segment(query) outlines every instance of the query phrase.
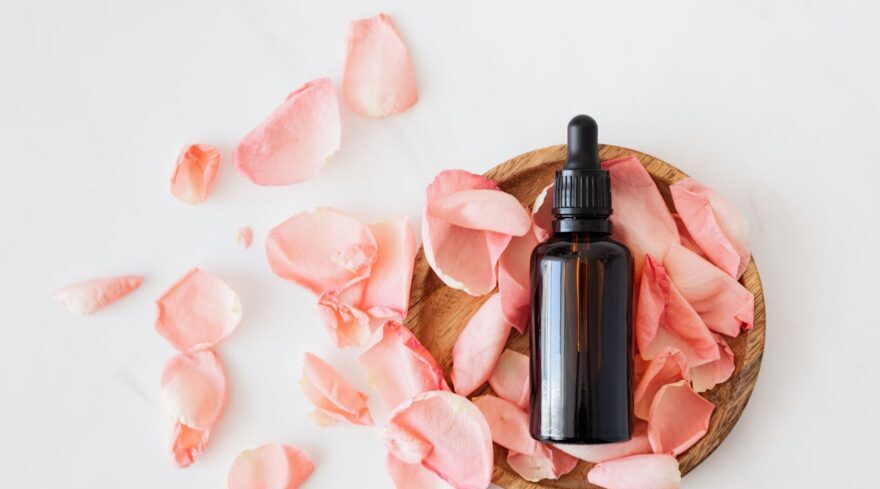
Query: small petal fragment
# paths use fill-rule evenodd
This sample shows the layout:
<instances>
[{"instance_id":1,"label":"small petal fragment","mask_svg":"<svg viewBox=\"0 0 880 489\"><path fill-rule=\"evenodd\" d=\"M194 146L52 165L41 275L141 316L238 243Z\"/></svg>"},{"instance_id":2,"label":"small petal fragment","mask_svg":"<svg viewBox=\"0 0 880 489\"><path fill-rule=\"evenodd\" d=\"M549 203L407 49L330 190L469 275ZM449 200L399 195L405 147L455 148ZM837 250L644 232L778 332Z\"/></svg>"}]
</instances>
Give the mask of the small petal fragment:
<instances>
[{"instance_id":1,"label":"small petal fragment","mask_svg":"<svg viewBox=\"0 0 880 489\"><path fill-rule=\"evenodd\" d=\"M720 354L720 358L712 362L695 367L691 371L691 378L694 391L698 393L712 389L717 385L727 381L732 375L735 369L734 358L734 354L724 339L719 335L715 334L714 336L719 347Z\"/></svg>"},{"instance_id":2,"label":"small petal fragment","mask_svg":"<svg viewBox=\"0 0 880 489\"><path fill-rule=\"evenodd\" d=\"M250 248L253 241L253 232L251 226L246 226L239 229L237 237L237 241L246 249Z\"/></svg>"},{"instance_id":3,"label":"small petal fragment","mask_svg":"<svg viewBox=\"0 0 880 489\"><path fill-rule=\"evenodd\" d=\"M542 453L543 444L537 441L530 435L529 426L529 414L509 401L490 395L477 396L473 401L485 418L490 429L493 441L503 447L521 454L533 455Z\"/></svg>"},{"instance_id":4,"label":"small petal fragment","mask_svg":"<svg viewBox=\"0 0 880 489\"><path fill-rule=\"evenodd\" d=\"M171 451L175 464L181 468L186 468L196 461L206 447L210 436L210 430L202 430L191 428L179 422L175 422Z\"/></svg>"},{"instance_id":5,"label":"small petal fragment","mask_svg":"<svg viewBox=\"0 0 880 489\"><path fill-rule=\"evenodd\" d=\"M417 248L413 228L408 216L404 215L373 223L369 227L377 243L377 258L372 267L370 277L366 282L360 307L374 317L394 317L405 318L408 312L412 277Z\"/></svg>"},{"instance_id":6,"label":"small petal fragment","mask_svg":"<svg viewBox=\"0 0 880 489\"><path fill-rule=\"evenodd\" d=\"M507 340L510 332L510 327L505 320L501 310L501 303L500 294L496 293L486 300L470 320L459 335L453 348L453 365L452 380L456 393L466 396L472 393L489 379Z\"/></svg>"},{"instance_id":7,"label":"small petal fragment","mask_svg":"<svg viewBox=\"0 0 880 489\"><path fill-rule=\"evenodd\" d=\"M688 449L707 433L712 412L715 408L714 404L695 393L687 381L680 381L662 387L658 390L651 405L648 423L648 437L654 453L666 453L676 456Z\"/></svg>"},{"instance_id":8,"label":"small petal fragment","mask_svg":"<svg viewBox=\"0 0 880 489\"><path fill-rule=\"evenodd\" d=\"M552 211L552 205L554 194L554 184L550 184L542 190L542 192L537 196L532 208L532 212L534 224L533 231L539 242L543 242L547 240L552 233L552 222L554 218Z\"/></svg>"},{"instance_id":9,"label":"small petal fragment","mask_svg":"<svg viewBox=\"0 0 880 489\"><path fill-rule=\"evenodd\" d=\"M228 336L236 329L242 318L242 307L239 297L233 289L220 279L205 271L195 268L189 272L161 296L157 301L158 313L155 325L157 332L179 351L190 352L212 347Z\"/></svg>"},{"instance_id":10,"label":"small petal fragment","mask_svg":"<svg viewBox=\"0 0 880 489\"><path fill-rule=\"evenodd\" d=\"M341 421L347 421L357 425L372 425L373 421L366 403L367 396L358 391L331 366L313 354L307 353L305 357L302 377L300 383L303 392L316 407L319 424L330 420Z\"/></svg>"},{"instance_id":11,"label":"small petal fragment","mask_svg":"<svg viewBox=\"0 0 880 489\"><path fill-rule=\"evenodd\" d=\"M218 355L212 349L197 352L177 354L167 363L161 377L161 398L166 411L176 421L192 429L208 431L220 417L226 404L226 380L224 370Z\"/></svg>"},{"instance_id":12,"label":"small petal fragment","mask_svg":"<svg viewBox=\"0 0 880 489\"><path fill-rule=\"evenodd\" d=\"M412 107L418 101L418 90L414 72L407 47L390 17L384 13L373 17L354 21L349 26L347 51L342 82L342 91L348 106L357 113L366 117L381 118L400 113Z\"/></svg>"},{"instance_id":13,"label":"small petal fragment","mask_svg":"<svg viewBox=\"0 0 880 489\"><path fill-rule=\"evenodd\" d=\"M213 187L220 163L220 153L214 146L203 144L194 144L184 149L177 160L175 170L171 180L171 194L182 202L192 205L197 205L205 202Z\"/></svg>"},{"instance_id":14,"label":"small petal fragment","mask_svg":"<svg viewBox=\"0 0 880 489\"><path fill-rule=\"evenodd\" d=\"M506 348L500 356L496 365L488 381L494 392L500 397L515 404L524 410L528 410L530 390L529 376L530 362L528 356Z\"/></svg>"},{"instance_id":15,"label":"small petal fragment","mask_svg":"<svg viewBox=\"0 0 880 489\"><path fill-rule=\"evenodd\" d=\"M678 462L673 456L662 454L650 454L648 455L636 455L607 461L599 464L592 468L588 474L588 482L607 489L679 489L681 481L681 476Z\"/></svg>"},{"instance_id":16,"label":"small petal fragment","mask_svg":"<svg viewBox=\"0 0 880 489\"><path fill-rule=\"evenodd\" d=\"M530 305L530 262L532 252L539 242L534 232L530 232L521 237L513 237L506 250L502 254L499 261L498 284L503 314L506 322L522 333L526 330L531 310Z\"/></svg>"},{"instance_id":17,"label":"small petal fragment","mask_svg":"<svg viewBox=\"0 0 880 489\"><path fill-rule=\"evenodd\" d=\"M233 160L235 167L256 184L270 186L293 184L314 178L332 154L338 150L340 144L341 122L336 92L329 78L321 78L308 83L290 94L282 104L266 120L244 137L235 150Z\"/></svg>"},{"instance_id":18,"label":"small petal fragment","mask_svg":"<svg viewBox=\"0 0 880 489\"><path fill-rule=\"evenodd\" d=\"M121 276L112 278L91 280L71 285L56 291L53 295L53 300L63 305L70 311L79 315L89 315L118 300L138 288L144 280L139 276Z\"/></svg>"},{"instance_id":19,"label":"small petal fragment","mask_svg":"<svg viewBox=\"0 0 880 489\"><path fill-rule=\"evenodd\" d=\"M321 295L318 301L318 309L319 315L325 327L335 340L338 348L362 346L369 340L371 334L370 319L368 314L356 307L346 303L335 292L329 292Z\"/></svg>"},{"instance_id":20,"label":"small petal fragment","mask_svg":"<svg viewBox=\"0 0 880 489\"><path fill-rule=\"evenodd\" d=\"M658 390L664 385L684 380L690 380L687 361L683 353L673 347L667 347L650 362L640 379L634 391L634 412L635 416L644 420L648 419L652 402Z\"/></svg>"},{"instance_id":21,"label":"small petal fragment","mask_svg":"<svg viewBox=\"0 0 880 489\"><path fill-rule=\"evenodd\" d=\"M368 277L377 255L377 244L369 228L354 217L332 208L318 208L295 215L272 229L267 237L266 252L272 270L279 276L306 288L316 295L339 291Z\"/></svg>"},{"instance_id":22,"label":"small petal fragment","mask_svg":"<svg viewBox=\"0 0 880 489\"><path fill-rule=\"evenodd\" d=\"M577 459L548 445L543 445L541 453L537 454L521 454L514 451L508 451L507 461L511 468L524 479L531 482L536 482L547 479L554 480L572 471L578 463Z\"/></svg>"},{"instance_id":23,"label":"small petal fragment","mask_svg":"<svg viewBox=\"0 0 880 489\"><path fill-rule=\"evenodd\" d=\"M453 488L437 475L419 463L406 463L396 458L389 452L386 462L387 469L392 479L395 489L450 489Z\"/></svg>"},{"instance_id":24,"label":"small petal fragment","mask_svg":"<svg viewBox=\"0 0 880 489\"><path fill-rule=\"evenodd\" d=\"M599 463L628 456L640 454L647 454L653 452L647 436L647 423L641 420L636 420L634 424L633 434L630 440L617 443L579 445L571 444L554 444L553 446L562 451L576 458L593 463Z\"/></svg>"},{"instance_id":25,"label":"small petal fragment","mask_svg":"<svg viewBox=\"0 0 880 489\"><path fill-rule=\"evenodd\" d=\"M264 445L252 450L244 450L235 459L228 475L228 489L297 489L314 472L314 464L310 456L304 450L294 447L277 443Z\"/></svg>"}]
</instances>

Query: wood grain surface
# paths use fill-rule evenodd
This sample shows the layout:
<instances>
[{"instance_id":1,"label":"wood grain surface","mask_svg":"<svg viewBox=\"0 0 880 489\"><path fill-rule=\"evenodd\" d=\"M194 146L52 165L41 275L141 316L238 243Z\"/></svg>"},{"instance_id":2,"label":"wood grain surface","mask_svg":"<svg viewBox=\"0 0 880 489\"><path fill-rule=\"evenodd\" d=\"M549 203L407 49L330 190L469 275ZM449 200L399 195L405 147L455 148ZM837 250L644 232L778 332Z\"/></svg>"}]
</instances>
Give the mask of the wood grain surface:
<instances>
[{"instance_id":1,"label":"wood grain surface","mask_svg":"<svg viewBox=\"0 0 880 489\"><path fill-rule=\"evenodd\" d=\"M731 379L702 395L716 404L707 435L690 449L679 456L682 473L686 474L710 455L727 436L743 412L756 382L763 354L765 334L765 308L760 277L753 258L740 281L755 295L754 329L727 341L735 354L735 371ZM412 287L410 310L406 324L439 361L450 380L452 348L460 331L482 303L490 296L473 297L445 286L429 267L425 259L423 249L417 254ZM507 161L488 171L485 175L495 180L503 190L515 196L523 203L530 206L542 189L552 182L556 170L561 167L565 156L565 144L543 148L523 154ZM525 481L512 471L506 462L506 450L495 445L494 483L508 489L536 489L545 487L577 489L596 487L587 482L586 475L592 465L582 461L573 472L555 481L545 480L538 484ZM602 161L630 154L637 156L653 177L671 210L673 206L667 186L688 176L673 166L649 155L618 146L602 145L600 151ZM528 333L520 335L513 329L507 347L527 354L529 349ZM484 387L477 395L490 391L488 387Z\"/></svg>"}]
</instances>

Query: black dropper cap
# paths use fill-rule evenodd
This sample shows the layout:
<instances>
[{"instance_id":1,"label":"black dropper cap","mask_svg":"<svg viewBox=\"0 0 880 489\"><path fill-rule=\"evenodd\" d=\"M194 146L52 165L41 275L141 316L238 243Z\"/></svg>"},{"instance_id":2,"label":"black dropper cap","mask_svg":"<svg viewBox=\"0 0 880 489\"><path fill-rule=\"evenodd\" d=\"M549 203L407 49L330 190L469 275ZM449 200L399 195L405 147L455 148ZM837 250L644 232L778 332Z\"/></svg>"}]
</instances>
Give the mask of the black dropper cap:
<instances>
[{"instance_id":1,"label":"black dropper cap","mask_svg":"<svg viewBox=\"0 0 880 489\"><path fill-rule=\"evenodd\" d=\"M553 213L558 218L573 218L604 219L609 217L612 213L610 182L608 171L601 168L598 151L598 126L594 119L586 115L577 115L568 123L568 155L564 167L556 172L553 205Z\"/></svg>"}]
</instances>

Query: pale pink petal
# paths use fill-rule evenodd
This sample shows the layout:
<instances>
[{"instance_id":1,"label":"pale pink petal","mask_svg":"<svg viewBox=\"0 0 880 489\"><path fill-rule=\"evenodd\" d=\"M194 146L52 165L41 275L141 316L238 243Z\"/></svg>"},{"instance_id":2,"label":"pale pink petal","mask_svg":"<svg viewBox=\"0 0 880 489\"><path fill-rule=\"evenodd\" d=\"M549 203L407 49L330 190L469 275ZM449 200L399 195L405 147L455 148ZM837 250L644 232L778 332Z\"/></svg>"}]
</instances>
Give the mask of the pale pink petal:
<instances>
[{"instance_id":1,"label":"pale pink petal","mask_svg":"<svg viewBox=\"0 0 880 489\"><path fill-rule=\"evenodd\" d=\"M395 489L450 489L453 488L437 475L419 463L406 463L398 459L389 453L386 462L387 469L392 479Z\"/></svg>"},{"instance_id":2,"label":"pale pink petal","mask_svg":"<svg viewBox=\"0 0 880 489\"><path fill-rule=\"evenodd\" d=\"M418 101L418 90L413 68L407 47L390 17L384 13L373 17L354 21L349 26L347 51L342 82L342 91L348 106L357 113L366 117L381 118L400 113L412 107Z\"/></svg>"},{"instance_id":3,"label":"pale pink petal","mask_svg":"<svg viewBox=\"0 0 880 489\"><path fill-rule=\"evenodd\" d=\"M522 454L509 450L507 458L508 465L519 475L524 479L531 482L537 482L541 480L554 480L572 471L578 463L577 459L548 445L544 445L540 454Z\"/></svg>"},{"instance_id":4,"label":"pale pink petal","mask_svg":"<svg viewBox=\"0 0 880 489\"><path fill-rule=\"evenodd\" d=\"M297 489L314 472L314 464L310 456L300 448L275 443L264 445L252 450L244 450L236 458L233 463L228 476L228 489Z\"/></svg>"},{"instance_id":5,"label":"pale pink petal","mask_svg":"<svg viewBox=\"0 0 880 489\"><path fill-rule=\"evenodd\" d=\"M625 243L633 254L635 265L635 278L639 280L646 253L657 257L663 257L669 245L679 243L679 237L675 223L660 193L650 175L635 156L627 156L603 162L602 166L609 171L611 182L613 213L611 217L613 236Z\"/></svg>"},{"instance_id":6,"label":"pale pink petal","mask_svg":"<svg viewBox=\"0 0 880 489\"><path fill-rule=\"evenodd\" d=\"M527 411L529 404L530 389L529 376L530 362L528 356L506 348L500 356L496 365L488 381L493 390L498 396L511 402Z\"/></svg>"},{"instance_id":7,"label":"pale pink petal","mask_svg":"<svg viewBox=\"0 0 880 489\"><path fill-rule=\"evenodd\" d=\"M271 186L292 184L315 178L332 154L339 149L341 128L339 108L335 90L329 78L322 78L310 82L290 94L281 105L265 120L241 140L234 152L233 159L236 168L256 184Z\"/></svg>"},{"instance_id":8,"label":"pale pink petal","mask_svg":"<svg viewBox=\"0 0 880 489\"><path fill-rule=\"evenodd\" d=\"M376 241L378 250L376 260L372 267L370 277L366 280L360 307L374 317L396 317L405 318L408 312L412 277L417 248L414 232L409 217L403 215L374 223L368 226Z\"/></svg>"},{"instance_id":9,"label":"pale pink petal","mask_svg":"<svg viewBox=\"0 0 880 489\"><path fill-rule=\"evenodd\" d=\"M239 229L237 237L237 241L246 249L250 248L253 241L253 232L251 226L246 226Z\"/></svg>"},{"instance_id":10,"label":"pale pink petal","mask_svg":"<svg viewBox=\"0 0 880 489\"><path fill-rule=\"evenodd\" d=\"M403 428L397 424L388 424L383 433L383 439L390 454L400 461L409 464L420 464L434 448L429 441L423 439L418 435Z\"/></svg>"},{"instance_id":11,"label":"pale pink petal","mask_svg":"<svg viewBox=\"0 0 880 489\"><path fill-rule=\"evenodd\" d=\"M478 189L462 189L436 198L429 201L427 211L433 217L464 228L494 232L516 236L522 236L531 230L532 221L530 216L521 203L513 196L501 190L476 188Z\"/></svg>"},{"instance_id":12,"label":"pale pink petal","mask_svg":"<svg viewBox=\"0 0 880 489\"><path fill-rule=\"evenodd\" d=\"M388 406L392 408L404 401L424 392L438 390L448 390L441 367L430 353L405 326L393 321L387 321L375 332L366 350L359 358L359 363L365 371L369 381L379 392Z\"/></svg>"},{"instance_id":13,"label":"pale pink petal","mask_svg":"<svg viewBox=\"0 0 880 489\"><path fill-rule=\"evenodd\" d=\"M707 261L680 245L672 245L665 257L663 264L671 280L682 295L712 331L730 336L737 336L741 331L752 328L754 317L754 295L737 281Z\"/></svg>"},{"instance_id":14,"label":"pale pink petal","mask_svg":"<svg viewBox=\"0 0 880 489\"><path fill-rule=\"evenodd\" d=\"M542 191L537 197L532 207L532 211L534 224L533 231L539 242L546 241L552 233L552 223L554 219L552 212L554 189L554 184L550 184L542 190Z\"/></svg>"},{"instance_id":15,"label":"pale pink petal","mask_svg":"<svg viewBox=\"0 0 880 489\"><path fill-rule=\"evenodd\" d=\"M155 325L157 332L169 342L172 346L181 351L193 351L212 347L228 336L236 329L242 318L242 307L239 297L233 289L220 279L205 271L195 268L189 272L169 289L156 301L158 313Z\"/></svg>"},{"instance_id":16,"label":"pale pink petal","mask_svg":"<svg viewBox=\"0 0 880 489\"><path fill-rule=\"evenodd\" d=\"M394 426L394 433L409 433L408 437L416 437L430 444L432 448L422 461L422 465L436 474L456 489L485 489L489 484L493 469L493 451L491 434L486 420L475 405L464 397L445 391L431 391L419 395L401 404L392 412L389 426ZM386 443L394 443L393 439L386 435Z\"/></svg>"},{"instance_id":17,"label":"pale pink petal","mask_svg":"<svg viewBox=\"0 0 880 489\"><path fill-rule=\"evenodd\" d=\"M337 293L327 292L320 296L318 302L318 309L319 315L325 327L335 340L338 347L343 348L357 346L363 346L369 339L372 332L369 315L358 308L342 301Z\"/></svg>"},{"instance_id":18,"label":"pale pink petal","mask_svg":"<svg viewBox=\"0 0 880 489\"><path fill-rule=\"evenodd\" d=\"M646 420L648 419L652 402L658 390L664 385L684 380L690 380L689 372L686 358L682 352L672 347L667 347L650 362L635 388L634 393L634 413L636 417Z\"/></svg>"},{"instance_id":19,"label":"pale pink petal","mask_svg":"<svg viewBox=\"0 0 880 489\"><path fill-rule=\"evenodd\" d=\"M748 240L748 223L744 216L729 201L713 190L691 178L686 178L670 186L670 191L677 211L692 238L717 266L734 278L738 278L745 270L750 260L750 254Z\"/></svg>"},{"instance_id":20,"label":"pale pink petal","mask_svg":"<svg viewBox=\"0 0 880 489\"><path fill-rule=\"evenodd\" d=\"M640 454L647 454L653 452L647 436L647 423L641 420L635 420L631 439L624 442L601 444L553 444L556 448L576 458L593 463L599 463L614 459Z\"/></svg>"},{"instance_id":21,"label":"pale pink petal","mask_svg":"<svg viewBox=\"0 0 880 489\"><path fill-rule=\"evenodd\" d=\"M662 454L649 454L647 455L636 455L607 461L599 464L592 468L588 474L588 481L592 484L608 489L680 489L681 477L678 461L673 456Z\"/></svg>"},{"instance_id":22,"label":"pale pink petal","mask_svg":"<svg viewBox=\"0 0 880 489\"><path fill-rule=\"evenodd\" d=\"M521 333L525 332L531 312L530 303L530 264L532 252L539 242L534 232L530 232L521 237L514 237L499 259L498 286L501 299L502 312L506 321Z\"/></svg>"},{"instance_id":23,"label":"pale pink petal","mask_svg":"<svg viewBox=\"0 0 880 489\"><path fill-rule=\"evenodd\" d=\"M175 421L197 430L209 430L220 417L226 404L226 380L223 367L217 354L210 349L197 352L177 354L166 363L161 378L161 398L166 411Z\"/></svg>"},{"instance_id":24,"label":"pale pink petal","mask_svg":"<svg viewBox=\"0 0 880 489\"><path fill-rule=\"evenodd\" d=\"M331 208L318 208L297 214L273 228L267 236L266 251L271 268L278 276L292 281L316 294L339 291L368 277L377 255L377 244L369 228L353 216Z\"/></svg>"},{"instance_id":25,"label":"pale pink petal","mask_svg":"<svg viewBox=\"0 0 880 489\"><path fill-rule=\"evenodd\" d=\"M668 347L673 347L681 351L687 360L687 364L692 367L716 360L719 356L718 348L711 332L671 281L663 265L650 255L646 255L645 264L641 281L635 318L635 330L636 340L641 357L646 360L653 359Z\"/></svg>"},{"instance_id":26,"label":"pale pink petal","mask_svg":"<svg viewBox=\"0 0 880 489\"><path fill-rule=\"evenodd\" d=\"M682 221L680 216L675 212L673 215L679 233L681 245L706 259L704 252L700 249L698 244L694 241L689 232Z\"/></svg>"},{"instance_id":27,"label":"pale pink petal","mask_svg":"<svg viewBox=\"0 0 880 489\"><path fill-rule=\"evenodd\" d=\"M210 430L202 430L191 428L179 422L175 422L171 451L175 464L181 468L185 468L193 464L205 449L210 436Z\"/></svg>"},{"instance_id":28,"label":"pale pink petal","mask_svg":"<svg viewBox=\"0 0 880 489\"><path fill-rule=\"evenodd\" d=\"M485 418L491 431L492 441L503 447L521 454L533 455L542 453L543 444L532 438L529 429L529 414L511 402L491 395L478 396L473 401Z\"/></svg>"},{"instance_id":29,"label":"pale pink petal","mask_svg":"<svg viewBox=\"0 0 880 489\"><path fill-rule=\"evenodd\" d=\"M505 320L501 310L501 303L500 294L496 293L486 300L469 321L456 340L452 353L453 363L452 380L456 393L466 396L472 393L489 379L507 340L510 332L510 327Z\"/></svg>"},{"instance_id":30,"label":"pale pink petal","mask_svg":"<svg viewBox=\"0 0 880 489\"><path fill-rule=\"evenodd\" d=\"M306 352L300 385L304 393L315 406L320 417L327 417L339 421L346 421L359 425L372 425L373 421L366 403L367 396L358 391L331 366L316 356Z\"/></svg>"},{"instance_id":31,"label":"pale pink petal","mask_svg":"<svg viewBox=\"0 0 880 489\"><path fill-rule=\"evenodd\" d=\"M719 347L720 353L720 358L712 362L692 368L691 373L692 384L695 392L703 392L712 389L718 384L725 382L731 377L735 369L733 352L722 337L716 334L714 336Z\"/></svg>"},{"instance_id":32,"label":"pale pink petal","mask_svg":"<svg viewBox=\"0 0 880 489\"><path fill-rule=\"evenodd\" d=\"M171 194L182 202L193 205L204 203L212 189L220 164L220 153L214 146L203 144L196 144L186 147L177 160L175 170L171 180Z\"/></svg>"},{"instance_id":33,"label":"pale pink petal","mask_svg":"<svg viewBox=\"0 0 880 489\"><path fill-rule=\"evenodd\" d=\"M650 410L648 422L648 437L654 453L667 453L676 456L691 447L706 434L715 405L694 392L687 381L683 380L672 384L667 384L659 389L654 397Z\"/></svg>"},{"instance_id":34,"label":"pale pink petal","mask_svg":"<svg viewBox=\"0 0 880 489\"><path fill-rule=\"evenodd\" d=\"M138 288L144 280L139 276L121 276L111 278L91 280L74 284L61 289L53 293L53 300L63 305L70 311L79 315L89 315L118 300Z\"/></svg>"}]
</instances>

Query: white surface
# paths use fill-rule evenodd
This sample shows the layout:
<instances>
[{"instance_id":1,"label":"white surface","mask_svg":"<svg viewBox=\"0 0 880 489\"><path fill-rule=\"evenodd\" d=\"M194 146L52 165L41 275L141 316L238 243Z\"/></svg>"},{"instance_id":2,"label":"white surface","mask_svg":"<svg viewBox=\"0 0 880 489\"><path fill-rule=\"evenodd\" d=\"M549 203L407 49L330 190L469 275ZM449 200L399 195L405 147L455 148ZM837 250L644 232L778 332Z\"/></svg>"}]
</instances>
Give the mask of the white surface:
<instances>
[{"instance_id":1,"label":"white surface","mask_svg":"<svg viewBox=\"0 0 880 489\"><path fill-rule=\"evenodd\" d=\"M479 172L526 150L563 142L564 126L571 115L587 111L600 121L602 140L655 154L714 187L740 206L752 223L752 244L764 282L768 314L766 354L754 397L728 440L683 482L687 489L838 486L867 487L875 477L878 398L877 250L880 246L877 139L880 127L877 3L825 1L674 2L397 2L193 1L131 2L19 0L0 3L0 210L4 232L0 245L0 486L13 488L224 487L227 469L239 450L275 440L296 444L312 452L318 467L307 488L389 487L378 431L354 427L318 428L305 416L309 408L296 385L303 353L308 349L334 362L361 387L367 388L350 351L336 351L318 322L312 296L270 273L262 249L265 232L291 214L318 205L336 206L370 220L401 212L418 219L424 187L440 169L458 167ZM364 120L344 109L343 147L317 180L295 186L265 189L251 184L229 164L233 145L293 89L320 75L340 79L347 21L382 11L392 14L413 51L422 97L413 111L387 121ZM203 457L189 470L174 469L165 450L170 427L157 403L157 376L172 350L153 330L154 298L193 265L215 272L241 293L246 320L220 348L231 381L231 402ZM179 149L192 141L219 144L225 157L216 190L205 206L191 208L171 198L166 185ZM91 318L76 318L49 300L53 290L75 280L125 273L143 273L147 280L138 292ZM245 251L234 242L239 226L250 224L256 232L254 248Z\"/></svg>"}]
</instances>

